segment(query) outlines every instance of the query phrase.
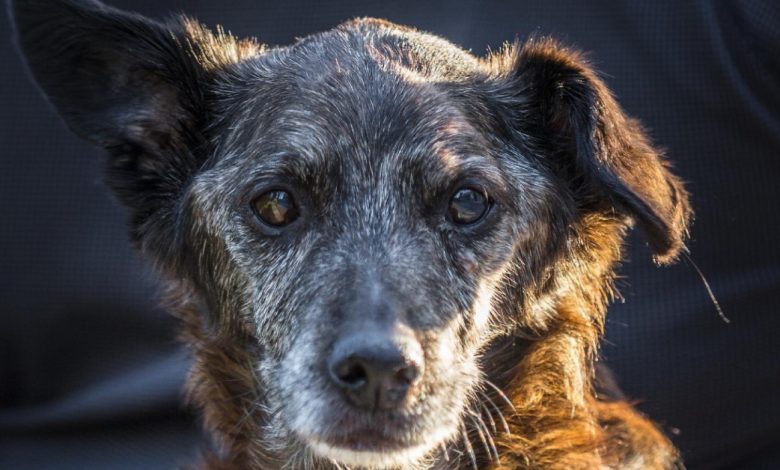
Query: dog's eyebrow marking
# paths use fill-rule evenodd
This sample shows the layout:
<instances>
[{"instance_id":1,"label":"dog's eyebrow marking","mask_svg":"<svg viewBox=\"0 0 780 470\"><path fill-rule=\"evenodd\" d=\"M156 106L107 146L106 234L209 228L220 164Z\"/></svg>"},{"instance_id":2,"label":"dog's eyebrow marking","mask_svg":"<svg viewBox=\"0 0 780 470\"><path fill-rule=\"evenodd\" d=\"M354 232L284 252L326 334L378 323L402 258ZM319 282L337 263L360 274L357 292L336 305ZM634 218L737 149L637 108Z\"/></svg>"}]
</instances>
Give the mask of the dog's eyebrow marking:
<instances>
[{"instance_id":1,"label":"dog's eyebrow marking","mask_svg":"<svg viewBox=\"0 0 780 470\"><path fill-rule=\"evenodd\" d=\"M446 170L452 171L456 171L461 167L474 159L473 156L481 154L484 148L473 129L460 119L452 118L437 126L434 134L436 139L433 142L434 151Z\"/></svg>"}]
</instances>

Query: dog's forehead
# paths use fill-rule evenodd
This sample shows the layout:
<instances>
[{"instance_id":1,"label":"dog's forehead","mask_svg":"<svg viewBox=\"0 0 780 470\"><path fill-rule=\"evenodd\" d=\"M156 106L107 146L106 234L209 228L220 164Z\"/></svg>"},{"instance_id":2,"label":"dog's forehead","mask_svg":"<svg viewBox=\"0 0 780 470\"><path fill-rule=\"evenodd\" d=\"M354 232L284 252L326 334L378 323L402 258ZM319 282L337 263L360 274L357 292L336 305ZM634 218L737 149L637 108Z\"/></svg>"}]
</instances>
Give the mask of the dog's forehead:
<instances>
[{"instance_id":1,"label":"dog's forehead","mask_svg":"<svg viewBox=\"0 0 780 470\"><path fill-rule=\"evenodd\" d=\"M345 83L343 87L314 87L303 91L282 110L277 115L273 125L264 137L264 144L286 150L320 169L334 164L357 171L367 171L390 167L401 170L408 166L424 165L434 168L447 169L473 155L483 153L484 141L456 106L436 90L405 83L395 77L375 77L378 86L360 87Z\"/></svg>"},{"instance_id":2,"label":"dog's forehead","mask_svg":"<svg viewBox=\"0 0 780 470\"><path fill-rule=\"evenodd\" d=\"M361 178L377 177L379 169L397 172L410 171L453 172L464 163L482 160L482 166L490 163L485 154L486 141L469 121L451 92L453 84L447 73L433 74L432 69L443 67L420 53L410 59L410 51L420 47L406 39L399 44L398 38L378 39L376 34L358 35L325 35L270 54L243 68L246 75L241 81L245 92L233 94L242 97L243 103L233 107L241 110L228 118L233 137L228 147L234 148L231 154L242 156L244 170L259 171L278 169L293 173L321 173L334 170L343 175L351 173ZM442 40L443 47L455 48Z\"/></svg>"}]
</instances>

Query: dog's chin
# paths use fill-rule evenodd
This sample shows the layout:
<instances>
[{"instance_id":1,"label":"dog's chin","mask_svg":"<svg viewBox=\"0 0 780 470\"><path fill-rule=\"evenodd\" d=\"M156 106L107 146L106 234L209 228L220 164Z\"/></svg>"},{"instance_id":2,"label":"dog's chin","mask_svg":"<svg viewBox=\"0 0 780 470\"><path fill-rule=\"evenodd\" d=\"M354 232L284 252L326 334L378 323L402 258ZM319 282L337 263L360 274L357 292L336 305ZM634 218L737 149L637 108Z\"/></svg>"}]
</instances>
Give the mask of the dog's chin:
<instances>
[{"instance_id":1,"label":"dog's chin","mask_svg":"<svg viewBox=\"0 0 780 470\"><path fill-rule=\"evenodd\" d=\"M369 432L361 432L343 436L326 438L322 437L309 437L304 440L313 453L319 457L339 464L357 468L367 469L410 468L416 467L450 438L452 433L445 430L431 432L422 441L409 444L378 437Z\"/></svg>"},{"instance_id":2,"label":"dog's chin","mask_svg":"<svg viewBox=\"0 0 780 470\"><path fill-rule=\"evenodd\" d=\"M421 445L395 448L359 449L334 445L321 440L309 441L310 448L317 456L346 466L369 469L406 468L416 466L433 449L428 445Z\"/></svg>"}]
</instances>

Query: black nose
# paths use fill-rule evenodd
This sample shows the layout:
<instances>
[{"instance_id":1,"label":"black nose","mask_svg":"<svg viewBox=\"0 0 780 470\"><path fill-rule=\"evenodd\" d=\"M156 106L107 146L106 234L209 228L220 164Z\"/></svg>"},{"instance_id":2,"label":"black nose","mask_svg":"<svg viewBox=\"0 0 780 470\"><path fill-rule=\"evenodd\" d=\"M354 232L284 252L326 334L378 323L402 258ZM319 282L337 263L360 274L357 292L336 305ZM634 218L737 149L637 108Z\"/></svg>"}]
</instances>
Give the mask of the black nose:
<instances>
[{"instance_id":1,"label":"black nose","mask_svg":"<svg viewBox=\"0 0 780 470\"><path fill-rule=\"evenodd\" d=\"M351 403L360 408L368 410L381 409L386 410L396 408L404 401L421 375L422 357L417 351L390 335L375 333L352 334L336 342L328 363L331 378Z\"/></svg>"}]
</instances>

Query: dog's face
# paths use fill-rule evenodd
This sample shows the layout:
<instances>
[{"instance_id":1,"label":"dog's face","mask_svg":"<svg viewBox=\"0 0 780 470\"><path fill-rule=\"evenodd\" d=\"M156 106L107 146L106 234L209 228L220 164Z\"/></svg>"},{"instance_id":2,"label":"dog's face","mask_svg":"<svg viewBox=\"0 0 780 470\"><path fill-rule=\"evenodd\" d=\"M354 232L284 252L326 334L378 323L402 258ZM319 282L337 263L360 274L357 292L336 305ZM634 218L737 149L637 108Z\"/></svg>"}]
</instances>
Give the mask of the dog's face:
<instances>
[{"instance_id":1,"label":"dog's face","mask_svg":"<svg viewBox=\"0 0 780 470\"><path fill-rule=\"evenodd\" d=\"M460 433L472 399L486 378L479 354L495 339L525 327L543 328L548 315L525 308L529 298L553 297L565 284L556 277L555 265L578 249L575 226L594 214L624 223L633 217L644 227L660 260L673 258L681 244L687 214L684 192L633 123L622 115L593 73L574 55L547 41L481 61L440 39L374 20L354 21L286 48L269 50L225 36L214 36L190 22L165 26L98 5L20 1L13 6L21 43L33 73L74 130L110 150L109 181L132 212L135 239L167 272L195 286L207 307L214 334L246 343L270 419L263 439L282 449L294 440L316 455L351 466L411 466Z\"/></svg>"},{"instance_id":2,"label":"dog's face","mask_svg":"<svg viewBox=\"0 0 780 470\"><path fill-rule=\"evenodd\" d=\"M460 431L459 423L481 377L476 353L508 323L494 320L491 303L515 257L529 258L529 246L542 246L548 224L544 208L550 196L548 176L516 150L501 145L478 124L451 89L386 68L390 60L379 55L350 57L351 45L322 39L299 44L296 49L257 59L243 70L241 85L224 79L221 88L241 90L224 108L237 110L223 115L212 166L197 175L187 191L188 225L194 243L203 241L202 232L215 234L218 243L203 250L222 251L230 266L219 278L241 279L233 298L240 298L240 315L262 349L257 365L278 434L292 433L322 455L349 464L409 464ZM317 48L325 42L339 62L324 60Z\"/></svg>"}]
</instances>

